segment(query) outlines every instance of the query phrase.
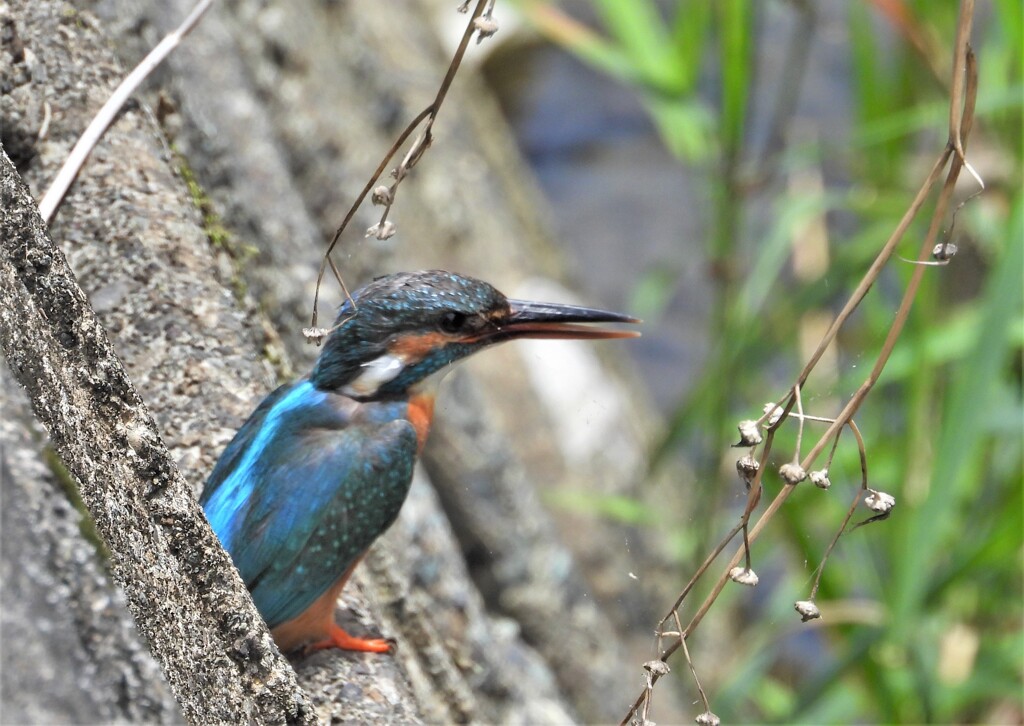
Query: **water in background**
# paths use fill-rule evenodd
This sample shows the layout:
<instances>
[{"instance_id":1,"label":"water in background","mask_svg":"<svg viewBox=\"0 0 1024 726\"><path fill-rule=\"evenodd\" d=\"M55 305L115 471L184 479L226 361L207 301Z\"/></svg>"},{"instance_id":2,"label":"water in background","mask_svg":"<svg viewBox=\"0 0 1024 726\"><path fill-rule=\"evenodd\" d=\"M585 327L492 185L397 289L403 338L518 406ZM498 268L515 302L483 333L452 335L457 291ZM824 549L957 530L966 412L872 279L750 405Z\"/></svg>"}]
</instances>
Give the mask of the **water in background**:
<instances>
[{"instance_id":1,"label":"water in background","mask_svg":"<svg viewBox=\"0 0 1024 726\"><path fill-rule=\"evenodd\" d=\"M485 65L485 73L501 103L525 158L533 169L552 210L557 235L569 259L587 261L577 267L587 272L575 281L593 303L629 309L632 293L644 275L660 269L676 276L675 290L660 319L646 320L643 337L628 346L661 409L668 413L687 391L707 353L713 331L708 329L712 292L705 243L711 207L710 167L685 166L665 151L655 129L633 90L587 67L565 51L539 41L498 46ZM808 70L792 125L803 137L840 141L849 131L848 58L844 3L831 0L820 3ZM765 4L757 20L759 90L752 102L748 145L755 151L763 146L780 80L786 72L784 50L797 21L796 14L777 4ZM775 186L748 200L749 229L762 233L771 222L771 200L781 187ZM568 11L587 22L585 3L573 3ZM842 171L825 169L826 179L839 177ZM713 102L714 80L703 84ZM743 240L748 250L758 239Z\"/></svg>"}]
</instances>

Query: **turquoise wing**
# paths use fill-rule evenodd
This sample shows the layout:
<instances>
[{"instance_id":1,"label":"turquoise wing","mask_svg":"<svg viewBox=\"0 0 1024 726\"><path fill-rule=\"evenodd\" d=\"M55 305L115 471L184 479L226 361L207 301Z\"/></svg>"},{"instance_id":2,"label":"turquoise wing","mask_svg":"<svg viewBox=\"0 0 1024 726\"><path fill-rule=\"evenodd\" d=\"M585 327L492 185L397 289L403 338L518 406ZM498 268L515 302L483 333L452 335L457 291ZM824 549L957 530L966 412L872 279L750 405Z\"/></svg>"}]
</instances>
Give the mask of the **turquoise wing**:
<instances>
[{"instance_id":1,"label":"turquoise wing","mask_svg":"<svg viewBox=\"0 0 1024 726\"><path fill-rule=\"evenodd\" d=\"M406 419L395 419L378 423L347 424L323 403L323 394L301 384L280 395L261 413L262 406L238 434L222 458L231 456L231 466L216 467L201 500L209 520L234 561L262 616L272 628L299 615L317 600L363 554L373 541L394 522L409 490L417 448L415 429Z\"/></svg>"}]
</instances>

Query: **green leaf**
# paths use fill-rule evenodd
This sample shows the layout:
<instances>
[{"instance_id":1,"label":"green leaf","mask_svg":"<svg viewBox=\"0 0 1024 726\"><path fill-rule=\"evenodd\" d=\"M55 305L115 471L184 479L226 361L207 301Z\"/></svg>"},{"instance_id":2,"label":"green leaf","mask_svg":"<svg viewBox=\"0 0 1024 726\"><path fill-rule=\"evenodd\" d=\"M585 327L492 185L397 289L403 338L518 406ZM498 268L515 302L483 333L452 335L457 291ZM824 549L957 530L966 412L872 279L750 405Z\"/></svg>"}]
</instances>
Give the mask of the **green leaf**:
<instances>
[{"instance_id":1,"label":"green leaf","mask_svg":"<svg viewBox=\"0 0 1024 726\"><path fill-rule=\"evenodd\" d=\"M656 320L660 318L674 295L677 285L678 272L670 266L659 266L648 271L641 277L633 290L628 308L638 317L647 320Z\"/></svg>"},{"instance_id":2,"label":"green leaf","mask_svg":"<svg viewBox=\"0 0 1024 726\"><path fill-rule=\"evenodd\" d=\"M743 142L749 86L752 75L752 66L751 62L753 47L751 28L753 13L747 0L720 0L715 7L719 14L718 28L721 48L722 99L721 130L723 147L728 155L737 154Z\"/></svg>"},{"instance_id":3,"label":"green leaf","mask_svg":"<svg viewBox=\"0 0 1024 726\"><path fill-rule=\"evenodd\" d=\"M697 100L675 99L656 96L647 96L644 103L655 122L658 131L666 147L678 159L692 163L703 161L709 158L717 148L714 132L714 119L709 109Z\"/></svg>"},{"instance_id":4,"label":"green leaf","mask_svg":"<svg viewBox=\"0 0 1024 726\"><path fill-rule=\"evenodd\" d=\"M706 42L710 33L712 17L712 4L707 0L691 0L678 3L671 31L674 62L678 67L680 75L680 95L688 95L695 91L700 72Z\"/></svg>"},{"instance_id":5,"label":"green leaf","mask_svg":"<svg viewBox=\"0 0 1024 726\"><path fill-rule=\"evenodd\" d=\"M647 87L671 94L679 88L682 80L680 69L672 61L669 39L657 6L652 0L632 0L625 2L618 0L593 0L606 28L615 37L622 52L630 61L638 77Z\"/></svg>"},{"instance_id":6,"label":"green leaf","mask_svg":"<svg viewBox=\"0 0 1024 726\"><path fill-rule=\"evenodd\" d=\"M576 513L600 517L626 524L649 524L657 520L657 512L639 500L628 496L585 491L570 491L558 490L544 493L544 500L552 506Z\"/></svg>"},{"instance_id":7,"label":"green leaf","mask_svg":"<svg viewBox=\"0 0 1024 726\"><path fill-rule=\"evenodd\" d=\"M955 512L963 498L979 484L962 476L970 458L977 453L989 410L995 402L1000 369L1007 363L1014 349L1012 339L1005 333L1022 308L1021 271L1024 267L1024 196L1018 194L1008 228L1011 235L988 283L969 356L964 359L953 373L950 394L941 418L943 425L937 436L932 486L927 498L920 506L910 510L903 528L905 533L895 561L895 623L903 623L915 618L922 607L935 560L959 536L955 530Z\"/></svg>"}]
</instances>

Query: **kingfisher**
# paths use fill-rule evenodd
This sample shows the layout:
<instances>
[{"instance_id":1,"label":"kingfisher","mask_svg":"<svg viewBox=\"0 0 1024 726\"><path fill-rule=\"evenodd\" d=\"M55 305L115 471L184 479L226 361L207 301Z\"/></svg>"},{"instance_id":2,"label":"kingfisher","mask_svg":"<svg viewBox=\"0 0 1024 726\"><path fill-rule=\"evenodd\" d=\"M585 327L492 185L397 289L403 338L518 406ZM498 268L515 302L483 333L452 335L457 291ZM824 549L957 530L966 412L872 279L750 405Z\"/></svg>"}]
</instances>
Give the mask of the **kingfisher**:
<instances>
[{"instance_id":1,"label":"kingfisher","mask_svg":"<svg viewBox=\"0 0 1024 726\"><path fill-rule=\"evenodd\" d=\"M435 270L384 275L357 291L342 306L310 375L276 389L259 404L225 449L205 485L200 502L215 533L232 558L281 651L332 649L387 653L391 645L386 639L353 637L334 621L334 605L351 573L372 543L393 524L410 488L415 460L423 447L432 421L438 382L455 363L491 345L518 338L602 339L636 337L637 332L587 324L641 322L627 315L572 305L511 300L483 281L445 271Z\"/></svg>"}]
</instances>

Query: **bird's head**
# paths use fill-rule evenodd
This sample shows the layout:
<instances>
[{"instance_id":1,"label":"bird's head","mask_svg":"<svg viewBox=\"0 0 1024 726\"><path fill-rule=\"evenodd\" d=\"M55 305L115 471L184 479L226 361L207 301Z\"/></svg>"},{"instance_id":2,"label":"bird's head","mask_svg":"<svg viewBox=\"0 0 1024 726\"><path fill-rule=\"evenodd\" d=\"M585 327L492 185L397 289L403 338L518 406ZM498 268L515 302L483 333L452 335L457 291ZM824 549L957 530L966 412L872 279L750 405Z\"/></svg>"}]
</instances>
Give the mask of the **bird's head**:
<instances>
[{"instance_id":1,"label":"bird's head","mask_svg":"<svg viewBox=\"0 0 1024 726\"><path fill-rule=\"evenodd\" d=\"M626 315L570 305L510 300L486 282L448 272L435 270L411 273L400 273L381 277L357 291L341 308L332 331L310 377L316 387L340 392L361 400L404 396L421 382L475 352L496 343L519 338L562 338L591 339L635 337L638 332L592 327L588 323L637 323L636 319Z\"/></svg>"}]
</instances>

